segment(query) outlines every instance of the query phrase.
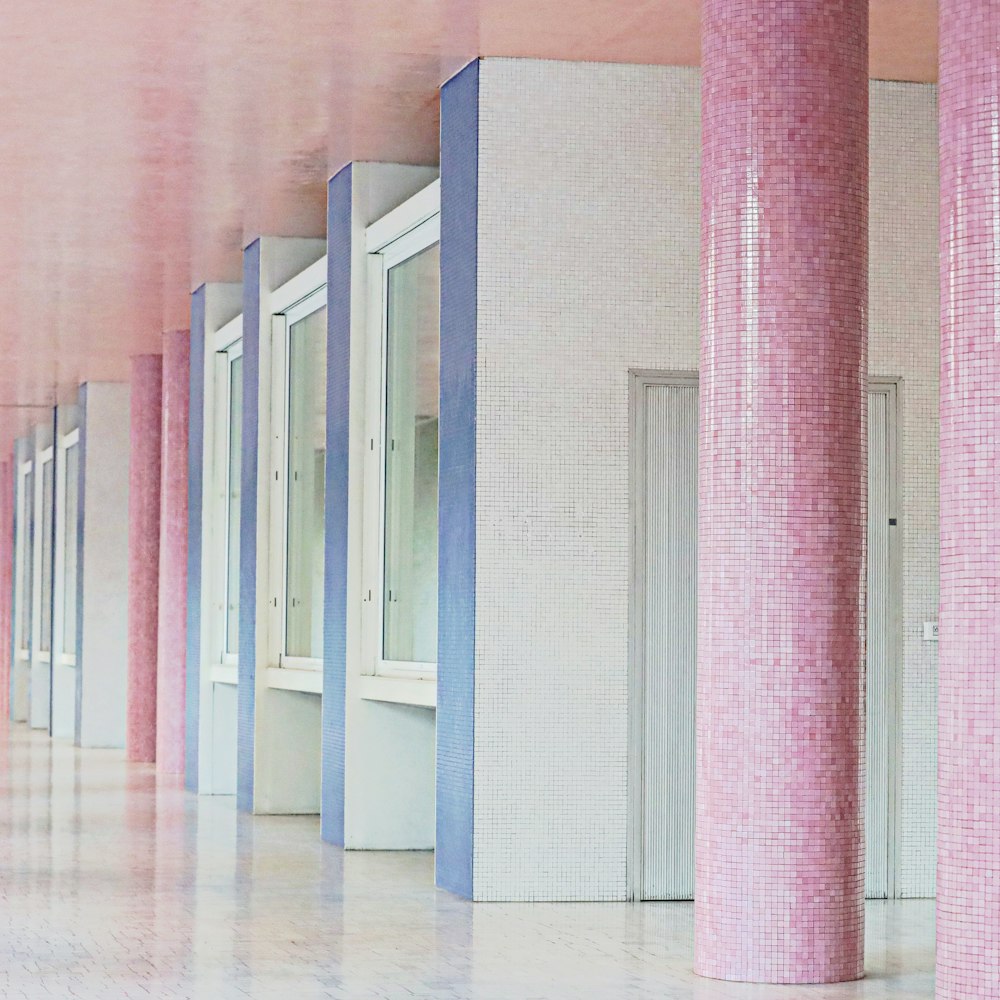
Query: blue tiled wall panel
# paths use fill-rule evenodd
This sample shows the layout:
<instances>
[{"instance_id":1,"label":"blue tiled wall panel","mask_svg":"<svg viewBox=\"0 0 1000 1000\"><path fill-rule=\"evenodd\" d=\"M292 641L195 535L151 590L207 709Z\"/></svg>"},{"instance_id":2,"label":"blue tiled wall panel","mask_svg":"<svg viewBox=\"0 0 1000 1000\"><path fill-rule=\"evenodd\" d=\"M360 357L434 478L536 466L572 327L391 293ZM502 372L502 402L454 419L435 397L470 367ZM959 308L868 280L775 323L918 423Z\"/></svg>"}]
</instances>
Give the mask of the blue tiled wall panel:
<instances>
[{"instance_id":1,"label":"blue tiled wall panel","mask_svg":"<svg viewBox=\"0 0 1000 1000\"><path fill-rule=\"evenodd\" d=\"M202 512L204 462L204 391L206 290L203 284L193 293L191 305L190 397L188 453L188 523L186 681L185 704L185 787L192 791L198 791L201 620Z\"/></svg>"},{"instance_id":2,"label":"blue tiled wall panel","mask_svg":"<svg viewBox=\"0 0 1000 1000\"><path fill-rule=\"evenodd\" d=\"M261 245L258 239L245 248L243 262L243 380L241 506L237 728L237 808L250 813L254 805L254 735L255 713L257 575L257 507L259 402Z\"/></svg>"},{"instance_id":3,"label":"blue tiled wall panel","mask_svg":"<svg viewBox=\"0 0 1000 1000\"><path fill-rule=\"evenodd\" d=\"M476 383L479 64L476 60L445 84L441 98L441 287L439 491L439 601L436 810L436 883L441 887L471 899L473 887L474 727L476 500Z\"/></svg>"},{"instance_id":4,"label":"blue tiled wall panel","mask_svg":"<svg viewBox=\"0 0 1000 1000\"><path fill-rule=\"evenodd\" d=\"M345 685L347 648L347 585L351 291L351 246L353 169L349 164L330 180L328 202L328 295L325 520L324 668L322 710L322 771L321 826L323 840L344 846Z\"/></svg>"}]
</instances>

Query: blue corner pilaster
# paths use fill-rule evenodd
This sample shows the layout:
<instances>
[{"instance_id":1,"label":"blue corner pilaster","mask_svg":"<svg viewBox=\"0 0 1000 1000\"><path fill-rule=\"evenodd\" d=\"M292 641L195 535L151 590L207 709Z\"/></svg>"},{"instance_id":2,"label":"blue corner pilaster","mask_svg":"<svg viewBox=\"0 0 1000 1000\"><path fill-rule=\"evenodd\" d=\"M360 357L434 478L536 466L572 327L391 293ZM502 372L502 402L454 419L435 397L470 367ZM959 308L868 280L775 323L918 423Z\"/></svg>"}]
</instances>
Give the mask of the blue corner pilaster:
<instances>
[{"instance_id":1,"label":"blue corner pilaster","mask_svg":"<svg viewBox=\"0 0 1000 1000\"><path fill-rule=\"evenodd\" d=\"M327 230L328 302L326 409L324 648L323 670L321 831L324 841L344 846L345 689L347 652L347 585L351 295L353 170L349 164L329 181Z\"/></svg>"},{"instance_id":2,"label":"blue corner pilaster","mask_svg":"<svg viewBox=\"0 0 1000 1000\"><path fill-rule=\"evenodd\" d=\"M261 242L257 239L243 251L243 385L241 489L238 686L237 713L237 806L240 811L252 812L254 805L254 748L256 661L258 443L259 410Z\"/></svg>"},{"instance_id":3,"label":"blue corner pilaster","mask_svg":"<svg viewBox=\"0 0 1000 1000\"><path fill-rule=\"evenodd\" d=\"M201 649L202 559L202 511L204 460L204 397L206 289L203 284L191 296L190 399L188 453L188 526L185 727L185 788L198 792L199 728Z\"/></svg>"},{"instance_id":4,"label":"blue corner pilaster","mask_svg":"<svg viewBox=\"0 0 1000 1000\"><path fill-rule=\"evenodd\" d=\"M441 97L441 300L439 474L439 592L436 803L436 885L470 899L473 894L474 723L476 511L476 398L479 102L479 61L474 61L444 85Z\"/></svg>"}]
</instances>

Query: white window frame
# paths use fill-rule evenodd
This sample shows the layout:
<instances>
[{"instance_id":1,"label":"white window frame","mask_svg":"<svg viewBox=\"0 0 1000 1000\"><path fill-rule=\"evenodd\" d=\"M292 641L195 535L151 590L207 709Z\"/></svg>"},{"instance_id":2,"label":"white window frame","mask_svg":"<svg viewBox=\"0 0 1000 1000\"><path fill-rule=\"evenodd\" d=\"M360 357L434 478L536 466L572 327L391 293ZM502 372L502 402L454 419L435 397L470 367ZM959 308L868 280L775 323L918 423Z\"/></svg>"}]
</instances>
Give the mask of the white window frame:
<instances>
[{"instance_id":1,"label":"white window frame","mask_svg":"<svg viewBox=\"0 0 1000 1000\"><path fill-rule=\"evenodd\" d=\"M18 470L18 492L16 572L16 589L17 599L14 624L16 641L15 646L17 660L26 663L30 662L31 637L33 618L33 593L25 594L26 585L25 576L29 560L33 560L33 534L28 532L29 510L33 509L35 500L33 478L29 489L29 481L34 469L33 458L20 463ZM22 626L24 605L28 601L27 630Z\"/></svg>"},{"instance_id":2,"label":"white window frame","mask_svg":"<svg viewBox=\"0 0 1000 1000\"><path fill-rule=\"evenodd\" d=\"M236 684L238 655L227 652L229 547L230 438L231 378L233 361L243 356L243 318L241 314L216 331L207 346L211 352L207 359L205 378L206 412L212 421L204 443L209 452L205 457L207 480L203 495L208 501L206 543L211 550L210 569L207 579L208 591L202 603L208 611L207 622L209 630L208 667L212 681Z\"/></svg>"},{"instance_id":3,"label":"white window frame","mask_svg":"<svg viewBox=\"0 0 1000 1000\"><path fill-rule=\"evenodd\" d=\"M437 663L385 659L383 653L384 625L385 511L385 447L387 392L388 282L390 269L440 242L440 182L436 181L366 229L368 303L367 307L366 438L364 481L365 517L363 526L362 673L382 677L437 681Z\"/></svg>"},{"instance_id":4,"label":"white window frame","mask_svg":"<svg viewBox=\"0 0 1000 1000\"><path fill-rule=\"evenodd\" d=\"M288 371L290 331L293 325L327 306L326 261L325 256L276 289L271 298L271 456L268 541L269 547L268 576L271 583L268 622L268 683L271 687L319 692L323 663L322 658L286 656L287 538L288 487L287 481L289 402Z\"/></svg>"},{"instance_id":5,"label":"white window frame","mask_svg":"<svg viewBox=\"0 0 1000 1000\"><path fill-rule=\"evenodd\" d=\"M43 550L44 546L44 531L51 532L53 526L45 524L45 483L44 474L46 465L51 463L53 488L56 484L55 451L54 446L50 445L38 453L38 474L34 480L35 498L35 509L33 557L32 604L32 642L33 658L40 663L50 663L52 651L42 649L43 570L44 566ZM55 505L55 497L53 496L53 516ZM50 580L50 587L54 587L54 580ZM50 631L49 643L51 647L52 636Z\"/></svg>"},{"instance_id":6,"label":"white window frame","mask_svg":"<svg viewBox=\"0 0 1000 1000\"><path fill-rule=\"evenodd\" d=\"M56 522L56 547L54 562L54 595L55 611L54 634L58 640L58 650L52 650L58 664L75 667L77 663L76 652L68 653L63 648L66 631L65 608L65 558L66 538L69 527L66 518L66 491L69 486L67 472L69 451L74 447L79 448L80 433L79 428L75 428L59 438L59 454L56 469L56 483L61 485L63 490L61 497L57 496L54 506ZM79 491L77 497L78 511L80 502Z\"/></svg>"}]
</instances>

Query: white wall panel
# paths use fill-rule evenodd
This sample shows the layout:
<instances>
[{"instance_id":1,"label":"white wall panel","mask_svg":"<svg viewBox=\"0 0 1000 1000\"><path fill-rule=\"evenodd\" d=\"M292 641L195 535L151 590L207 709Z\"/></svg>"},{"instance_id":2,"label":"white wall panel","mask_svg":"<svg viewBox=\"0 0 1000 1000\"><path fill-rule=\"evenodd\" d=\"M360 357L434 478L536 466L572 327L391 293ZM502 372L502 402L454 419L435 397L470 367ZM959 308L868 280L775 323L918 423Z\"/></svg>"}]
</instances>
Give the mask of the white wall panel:
<instances>
[{"instance_id":1,"label":"white wall panel","mask_svg":"<svg viewBox=\"0 0 1000 1000\"><path fill-rule=\"evenodd\" d=\"M692 69L487 58L480 73L479 308L477 375L477 536L474 893L480 899L621 899L627 897L629 558L628 369L695 370L698 363L699 77ZM936 648L921 641L922 621L936 619L937 156L935 92L931 86L875 83L873 87L871 372L899 378L901 576L904 672L901 727L901 891L913 896L933 893Z\"/></svg>"}]
</instances>

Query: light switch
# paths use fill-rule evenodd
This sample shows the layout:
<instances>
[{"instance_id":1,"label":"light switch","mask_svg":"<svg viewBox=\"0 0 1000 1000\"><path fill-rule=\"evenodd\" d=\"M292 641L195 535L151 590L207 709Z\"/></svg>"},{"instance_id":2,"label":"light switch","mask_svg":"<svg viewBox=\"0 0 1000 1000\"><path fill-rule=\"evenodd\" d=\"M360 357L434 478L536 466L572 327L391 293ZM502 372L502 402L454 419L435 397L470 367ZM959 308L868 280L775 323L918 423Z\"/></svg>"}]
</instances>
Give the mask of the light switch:
<instances>
[{"instance_id":1,"label":"light switch","mask_svg":"<svg viewBox=\"0 0 1000 1000\"><path fill-rule=\"evenodd\" d=\"M924 641L938 641L938 631L939 627L937 622L923 622L923 637Z\"/></svg>"}]
</instances>

